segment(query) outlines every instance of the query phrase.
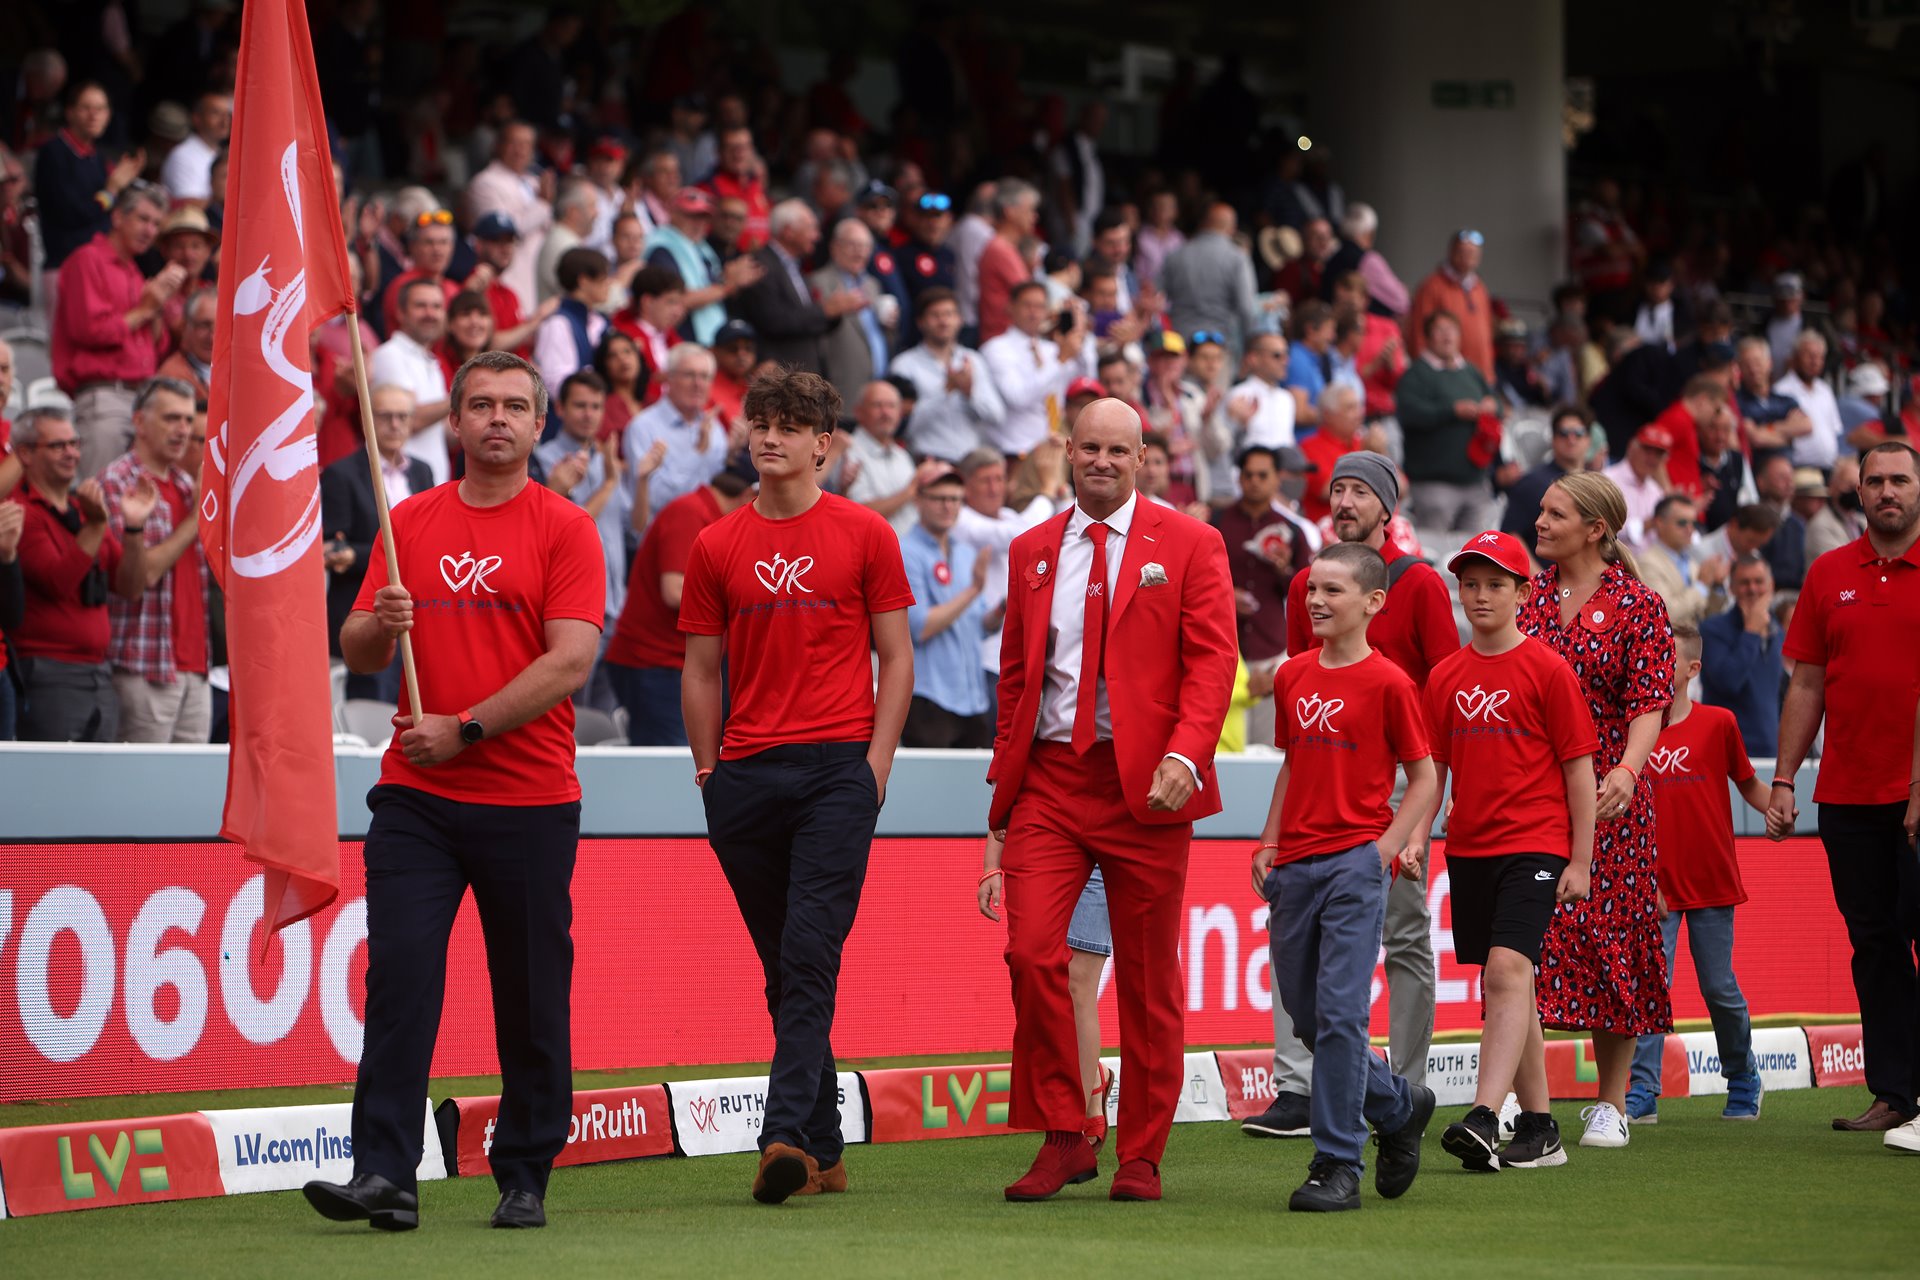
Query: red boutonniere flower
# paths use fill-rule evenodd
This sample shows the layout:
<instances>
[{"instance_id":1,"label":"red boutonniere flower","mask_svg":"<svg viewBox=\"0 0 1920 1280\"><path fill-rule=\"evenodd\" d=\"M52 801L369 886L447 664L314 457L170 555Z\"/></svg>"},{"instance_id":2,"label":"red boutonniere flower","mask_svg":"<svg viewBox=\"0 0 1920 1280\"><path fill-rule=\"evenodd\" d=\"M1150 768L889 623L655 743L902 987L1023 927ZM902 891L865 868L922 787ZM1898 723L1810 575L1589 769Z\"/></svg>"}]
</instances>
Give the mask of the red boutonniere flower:
<instances>
[{"instance_id":1,"label":"red boutonniere flower","mask_svg":"<svg viewBox=\"0 0 1920 1280\"><path fill-rule=\"evenodd\" d=\"M1025 579L1029 589L1037 589L1043 585L1056 570L1056 554L1053 548L1049 547L1044 549L1026 570Z\"/></svg>"}]
</instances>

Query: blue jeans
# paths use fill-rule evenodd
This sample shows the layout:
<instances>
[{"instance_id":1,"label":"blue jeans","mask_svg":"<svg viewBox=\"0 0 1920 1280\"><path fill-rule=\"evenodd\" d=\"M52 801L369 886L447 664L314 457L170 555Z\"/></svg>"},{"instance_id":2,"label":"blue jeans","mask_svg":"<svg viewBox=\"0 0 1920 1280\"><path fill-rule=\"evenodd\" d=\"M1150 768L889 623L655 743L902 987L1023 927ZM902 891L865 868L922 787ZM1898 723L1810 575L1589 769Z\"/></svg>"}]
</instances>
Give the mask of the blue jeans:
<instances>
[{"instance_id":1,"label":"blue jeans","mask_svg":"<svg viewBox=\"0 0 1920 1280\"><path fill-rule=\"evenodd\" d=\"M1671 981L1681 921L1685 917L1696 976L1711 1017L1723 1074L1729 1081L1748 1073L1752 1066L1749 1010L1732 969L1734 907L1716 907L1671 911L1661 926L1668 977ZM1639 1037L1632 1064L1631 1088L1659 1096L1662 1085L1663 1034L1650 1034Z\"/></svg>"},{"instance_id":2,"label":"blue jeans","mask_svg":"<svg viewBox=\"0 0 1920 1280\"><path fill-rule=\"evenodd\" d=\"M674 668L639 668L603 661L602 666L618 701L628 714L628 742L634 746L684 746L688 744L681 703L682 671Z\"/></svg>"},{"instance_id":3,"label":"blue jeans","mask_svg":"<svg viewBox=\"0 0 1920 1280\"><path fill-rule=\"evenodd\" d=\"M1381 948L1387 888L1377 845L1372 842L1344 851L1277 865L1268 875L1265 890L1270 906L1270 953L1276 991L1301 1041L1313 1055L1310 1125L1317 1153L1361 1171L1369 1122L1385 1134L1403 1127L1412 1116L1412 1088L1371 1051L1368 1034L1372 974Z\"/></svg>"}]
</instances>

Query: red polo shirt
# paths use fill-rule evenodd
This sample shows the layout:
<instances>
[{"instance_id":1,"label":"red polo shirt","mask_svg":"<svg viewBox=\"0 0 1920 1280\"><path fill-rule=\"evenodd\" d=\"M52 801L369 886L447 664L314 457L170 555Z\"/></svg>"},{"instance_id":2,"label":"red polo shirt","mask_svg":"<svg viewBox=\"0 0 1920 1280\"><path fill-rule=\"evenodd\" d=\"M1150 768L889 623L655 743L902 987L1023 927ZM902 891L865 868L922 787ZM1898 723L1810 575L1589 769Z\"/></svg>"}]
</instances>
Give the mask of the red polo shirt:
<instances>
[{"instance_id":1,"label":"red polo shirt","mask_svg":"<svg viewBox=\"0 0 1920 1280\"><path fill-rule=\"evenodd\" d=\"M1817 803L1875 805L1904 803L1908 795L1916 701L1920 699L1920 566L1920 540L1898 558L1882 559L1865 536L1819 557L1809 569L1784 645L1785 658L1823 666L1826 740L1814 798Z\"/></svg>"},{"instance_id":2,"label":"red polo shirt","mask_svg":"<svg viewBox=\"0 0 1920 1280\"><path fill-rule=\"evenodd\" d=\"M89 665L105 663L112 630L105 598L97 605L83 605L80 600L81 582L96 563L106 575L108 590L121 561L122 543L108 530L94 557L85 554L57 511L36 491L24 485L17 498L27 511L17 555L27 591L25 618L12 637L21 655Z\"/></svg>"},{"instance_id":3,"label":"red polo shirt","mask_svg":"<svg viewBox=\"0 0 1920 1280\"><path fill-rule=\"evenodd\" d=\"M1390 658L1424 691L1433 666L1462 647L1448 591L1437 570L1427 564L1414 564L1388 589L1386 606L1368 623L1367 643ZM1288 652L1295 655L1320 647L1320 641L1313 636L1306 609L1307 572L1300 572L1290 586L1286 611ZM1408 554L1390 542L1380 550L1389 565Z\"/></svg>"},{"instance_id":4,"label":"red polo shirt","mask_svg":"<svg viewBox=\"0 0 1920 1280\"><path fill-rule=\"evenodd\" d=\"M58 298L51 345L51 368L60 389L71 397L86 383L101 380L142 381L155 375L160 355L153 323L131 330L124 318L139 302L146 280L132 260L122 257L106 234L96 234L92 241L73 252L60 268Z\"/></svg>"}]
</instances>

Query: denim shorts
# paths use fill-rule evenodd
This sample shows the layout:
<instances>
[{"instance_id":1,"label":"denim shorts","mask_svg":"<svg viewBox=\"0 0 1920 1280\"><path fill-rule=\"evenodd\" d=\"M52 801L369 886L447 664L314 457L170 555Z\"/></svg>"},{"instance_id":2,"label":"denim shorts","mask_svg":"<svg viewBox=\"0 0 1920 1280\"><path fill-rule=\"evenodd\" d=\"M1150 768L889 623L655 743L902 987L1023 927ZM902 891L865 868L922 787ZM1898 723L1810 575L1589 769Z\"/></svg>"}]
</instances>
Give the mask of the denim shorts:
<instances>
[{"instance_id":1,"label":"denim shorts","mask_svg":"<svg viewBox=\"0 0 1920 1280\"><path fill-rule=\"evenodd\" d=\"M1068 926L1067 944L1072 950L1108 956L1112 954L1111 930L1104 881L1100 870L1095 866L1077 902Z\"/></svg>"}]
</instances>

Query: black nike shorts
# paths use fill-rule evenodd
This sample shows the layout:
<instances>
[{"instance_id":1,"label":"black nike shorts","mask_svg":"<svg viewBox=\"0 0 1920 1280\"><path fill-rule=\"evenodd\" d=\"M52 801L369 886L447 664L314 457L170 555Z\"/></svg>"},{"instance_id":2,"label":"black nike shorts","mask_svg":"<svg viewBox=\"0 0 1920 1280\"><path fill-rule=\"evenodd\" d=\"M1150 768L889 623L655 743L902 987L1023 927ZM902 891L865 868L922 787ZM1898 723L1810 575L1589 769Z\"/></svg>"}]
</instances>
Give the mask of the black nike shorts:
<instances>
[{"instance_id":1,"label":"black nike shorts","mask_svg":"<svg viewBox=\"0 0 1920 1280\"><path fill-rule=\"evenodd\" d=\"M1450 883L1451 920L1455 955L1461 963L1485 966L1491 947L1504 947L1525 956L1537 965L1542 942L1556 906L1557 882L1568 864L1567 859L1544 854L1511 854L1498 856L1447 858L1446 865Z\"/></svg>"}]
</instances>

